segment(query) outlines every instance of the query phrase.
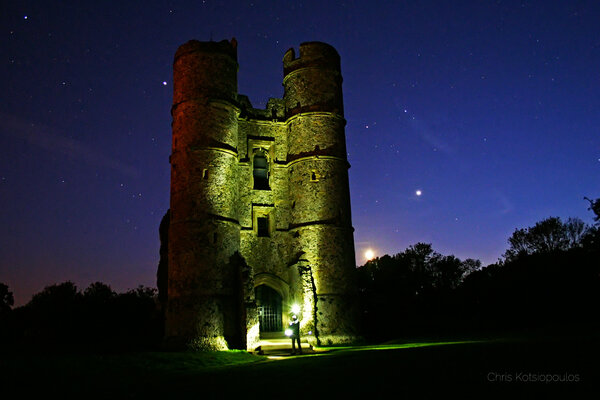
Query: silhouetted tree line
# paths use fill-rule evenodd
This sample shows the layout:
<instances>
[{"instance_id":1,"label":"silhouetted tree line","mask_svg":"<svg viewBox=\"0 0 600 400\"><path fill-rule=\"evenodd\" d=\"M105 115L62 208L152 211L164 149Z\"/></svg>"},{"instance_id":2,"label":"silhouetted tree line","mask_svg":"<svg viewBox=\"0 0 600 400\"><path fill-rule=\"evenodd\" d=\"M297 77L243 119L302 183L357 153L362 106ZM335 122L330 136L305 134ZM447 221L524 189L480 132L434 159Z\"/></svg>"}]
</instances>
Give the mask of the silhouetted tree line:
<instances>
[{"instance_id":1,"label":"silhouetted tree line","mask_svg":"<svg viewBox=\"0 0 600 400\"><path fill-rule=\"evenodd\" d=\"M570 218L565 221L555 217L545 219L528 228L516 229L508 240L509 248L498 262L482 268L480 261L471 259L461 260L452 255L445 256L434 251L431 244L418 243L393 256L386 255L370 261L357 269L363 321L363 332L368 339L380 340L415 334L474 333L478 331L492 331L522 329L568 329L586 327L600 328L597 316L600 306L600 199L588 200L595 217L593 226L588 226L578 219ZM14 299L7 285L0 283L0 350L64 350L111 351L153 349L159 347L163 336L163 320L156 289L141 286L123 293L117 293L104 283L97 282L80 292L71 281L46 287L24 306L13 309ZM164 271L159 270L159 286L165 283Z\"/></svg>"},{"instance_id":2,"label":"silhouetted tree line","mask_svg":"<svg viewBox=\"0 0 600 400\"><path fill-rule=\"evenodd\" d=\"M150 349L157 348L162 338L162 317L157 306L156 289L142 286L123 293L117 293L104 283L98 282L92 284L81 292L71 281L49 286L33 296L30 302L24 306L12 309L13 298L6 285L0 283L0 333L1 337L0 350L62 351L66 350L81 351L116 351Z\"/></svg>"},{"instance_id":3,"label":"silhouetted tree line","mask_svg":"<svg viewBox=\"0 0 600 400\"><path fill-rule=\"evenodd\" d=\"M595 213L595 225L589 226L574 217L564 221L556 217L547 218L528 228L516 229L508 240L509 247L498 262L481 269L480 261L468 259L463 261L453 256L444 256L434 251L430 244L419 243L394 256L386 255L370 261L358 269L364 331L367 338L379 340L396 338L403 335L492 332L521 330L598 328L597 314L600 307L600 199L593 201L588 199L591 211Z\"/></svg>"},{"instance_id":4,"label":"silhouetted tree line","mask_svg":"<svg viewBox=\"0 0 600 400\"><path fill-rule=\"evenodd\" d=\"M431 244L418 243L393 256L386 255L369 261L358 270L359 286L363 309L363 329L367 338L374 339L394 338L404 334L426 333L454 314L454 294L466 275L482 266L480 261L471 259L463 261L452 255L444 256L434 251Z\"/></svg>"}]
</instances>

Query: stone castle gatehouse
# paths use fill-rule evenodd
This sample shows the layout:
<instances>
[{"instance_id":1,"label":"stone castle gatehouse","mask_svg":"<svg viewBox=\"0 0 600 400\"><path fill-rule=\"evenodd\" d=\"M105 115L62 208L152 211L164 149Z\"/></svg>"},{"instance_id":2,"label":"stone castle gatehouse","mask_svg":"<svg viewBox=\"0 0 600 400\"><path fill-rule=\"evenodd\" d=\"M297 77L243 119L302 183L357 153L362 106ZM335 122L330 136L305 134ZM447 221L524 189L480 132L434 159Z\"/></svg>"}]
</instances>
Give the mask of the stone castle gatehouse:
<instances>
[{"instance_id":1,"label":"stone castle gatehouse","mask_svg":"<svg viewBox=\"0 0 600 400\"><path fill-rule=\"evenodd\" d=\"M161 225L163 240L163 260L159 269L159 287L165 311L165 333L167 342L201 348L220 349L231 348L254 349L263 333L282 332L288 322L292 305L299 305L303 335L314 343L330 344L354 341L357 335L355 264L346 153L340 57L334 48L324 42L301 43L298 56L292 48L283 57L283 99L270 99L264 110L253 108L248 98L237 93L237 44L234 40L218 42L189 41L176 51L174 63L174 98L173 103L170 211Z\"/></svg>"}]
</instances>

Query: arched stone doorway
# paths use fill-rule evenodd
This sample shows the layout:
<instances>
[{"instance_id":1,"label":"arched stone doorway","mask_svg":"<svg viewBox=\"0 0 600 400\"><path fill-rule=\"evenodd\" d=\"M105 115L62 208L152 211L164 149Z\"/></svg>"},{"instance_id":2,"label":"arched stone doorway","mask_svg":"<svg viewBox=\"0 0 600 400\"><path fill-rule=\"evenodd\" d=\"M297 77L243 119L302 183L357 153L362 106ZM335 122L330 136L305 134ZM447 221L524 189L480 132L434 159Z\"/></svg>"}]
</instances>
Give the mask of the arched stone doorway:
<instances>
[{"instance_id":1,"label":"arched stone doorway","mask_svg":"<svg viewBox=\"0 0 600 400\"><path fill-rule=\"evenodd\" d=\"M258 318L261 337L270 337L283 335L284 328L289 322L290 287L288 282L276 275L264 272L254 275L255 289L255 295L258 311ZM270 318L274 320L274 324L267 321ZM266 306L273 307L269 310L264 308ZM279 328L275 331L271 331L275 328ZM276 315L269 315L270 312Z\"/></svg>"},{"instance_id":2,"label":"arched stone doorway","mask_svg":"<svg viewBox=\"0 0 600 400\"><path fill-rule=\"evenodd\" d=\"M255 294L257 302L259 321L260 334L280 332L283 330L282 311L282 297L278 292L267 285L263 284L256 287L255 290Z\"/></svg>"}]
</instances>

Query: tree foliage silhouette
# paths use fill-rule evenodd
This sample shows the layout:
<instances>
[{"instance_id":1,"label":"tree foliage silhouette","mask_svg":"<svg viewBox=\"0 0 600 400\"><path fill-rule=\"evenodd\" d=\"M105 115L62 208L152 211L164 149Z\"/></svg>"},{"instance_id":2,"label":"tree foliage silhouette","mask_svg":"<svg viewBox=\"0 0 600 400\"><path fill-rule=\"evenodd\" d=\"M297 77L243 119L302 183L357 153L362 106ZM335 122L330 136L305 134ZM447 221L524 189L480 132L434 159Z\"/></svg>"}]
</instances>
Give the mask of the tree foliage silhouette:
<instances>
[{"instance_id":1,"label":"tree foliage silhouette","mask_svg":"<svg viewBox=\"0 0 600 400\"><path fill-rule=\"evenodd\" d=\"M452 255L444 256L434 251L431 244L418 243L409 247L403 252L392 256L386 255L369 261L358 269L359 287L362 301L363 321L366 336L375 339L391 338L401 332L407 332L408 328L428 324L436 318L442 318L454 306L450 300L453 292L468 273L481 267L480 261L471 259L463 261Z\"/></svg>"},{"instance_id":2,"label":"tree foliage silhouette","mask_svg":"<svg viewBox=\"0 0 600 400\"><path fill-rule=\"evenodd\" d=\"M565 223L558 217L550 217L538 222L532 227L516 229L508 240L510 246L503 255L504 259L508 261L521 257L537 253L552 253L558 251L564 251L581 245L582 241L588 232L589 227L578 218L569 218Z\"/></svg>"},{"instance_id":3,"label":"tree foliage silhouette","mask_svg":"<svg viewBox=\"0 0 600 400\"><path fill-rule=\"evenodd\" d=\"M94 282L81 293L72 281L51 285L34 295L29 303L14 310L10 322L10 334L14 343L19 343L27 348L49 351L65 349L72 349L99 351L117 351L155 348L159 344L162 337L162 322L157 306L156 289L142 286L118 294L107 285L101 282Z\"/></svg>"},{"instance_id":4,"label":"tree foliage silhouette","mask_svg":"<svg viewBox=\"0 0 600 400\"><path fill-rule=\"evenodd\" d=\"M595 215L594 219L596 223L596 225L600 225L600 198L595 200L592 200L587 197L584 197L585 200L589 201L590 205L591 206L587 209L592 211Z\"/></svg>"},{"instance_id":5,"label":"tree foliage silhouette","mask_svg":"<svg viewBox=\"0 0 600 400\"><path fill-rule=\"evenodd\" d=\"M157 272L157 277L158 299L163 310L166 308L168 287L168 234L170 223L170 209L168 209L161 221L159 227L159 232L160 246L159 253L160 257Z\"/></svg>"},{"instance_id":6,"label":"tree foliage silhouette","mask_svg":"<svg viewBox=\"0 0 600 400\"><path fill-rule=\"evenodd\" d=\"M585 225L581 220L570 218L564 223L558 218L549 218L536 223L533 227L516 230L509 240L511 246L505 254L505 259L475 272L466 277L459 291L465 308L478 325L496 329L544 327L551 326L555 329L598 329L598 323L595 317L600 304L600 228ZM599 204L597 200L588 208L595 213L598 221Z\"/></svg>"},{"instance_id":7,"label":"tree foliage silhouette","mask_svg":"<svg viewBox=\"0 0 600 400\"><path fill-rule=\"evenodd\" d=\"M564 221L557 217L546 218L527 228L516 229L508 240L510 246L501 261L483 268L478 260L469 259L462 261L454 256L444 256L434 251L430 244L418 243L393 256L385 255L370 261L358 269L365 335L372 339L392 339L402 335L421 334L440 334L453 332L494 331L532 329L597 329L600 324L595 317L600 304L600 201L590 201L590 210L595 214L596 226L592 228L576 217Z\"/></svg>"},{"instance_id":8,"label":"tree foliage silhouette","mask_svg":"<svg viewBox=\"0 0 600 400\"><path fill-rule=\"evenodd\" d=\"M11 334L12 324L12 307L14 303L13 293L9 289L8 285L0 282L0 342L4 342L9 340Z\"/></svg>"},{"instance_id":9,"label":"tree foliage silhouette","mask_svg":"<svg viewBox=\"0 0 600 400\"><path fill-rule=\"evenodd\" d=\"M9 289L8 285L0 282L0 314L5 314L11 310L14 304L14 300L13 293Z\"/></svg>"}]
</instances>

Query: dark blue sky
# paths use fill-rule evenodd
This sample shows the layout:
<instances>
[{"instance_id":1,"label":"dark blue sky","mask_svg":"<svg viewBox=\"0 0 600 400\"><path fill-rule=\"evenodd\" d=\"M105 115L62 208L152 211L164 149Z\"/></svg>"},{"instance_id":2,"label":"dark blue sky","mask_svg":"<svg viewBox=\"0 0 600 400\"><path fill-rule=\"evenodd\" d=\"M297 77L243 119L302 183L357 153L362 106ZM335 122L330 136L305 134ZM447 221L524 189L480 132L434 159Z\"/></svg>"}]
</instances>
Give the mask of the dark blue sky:
<instances>
[{"instance_id":1,"label":"dark blue sky","mask_svg":"<svg viewBox=\"0 0 600 400\"><path fill-rule=\"evenodd\" d=\"M169 204L170 109L172 90L172 58L178 46L190 39L238 39L239 92L248 95L256 108L264 106L268 98L283 96L281 59L286 50L308 40L330 42L341 54L350 170L351 197L358 265L364 264L363 251L370 246L378 255L396 253L417 242L430 242L439 253L481 259L484 264L495 262L507 247L507 239L515 228L528 226L548 216L579 217L590 223L593 217L582 197L600 198L600 3L593 1L368 1L229 2L207 1L54 1L13 1L0 4L2 101L0 107L0 281L9 284L19 305L49 284L71 280L82 288L99 279L119 291L142 284L154 287L159 248L158 225Z\"/></svg>"}]
</instances>

